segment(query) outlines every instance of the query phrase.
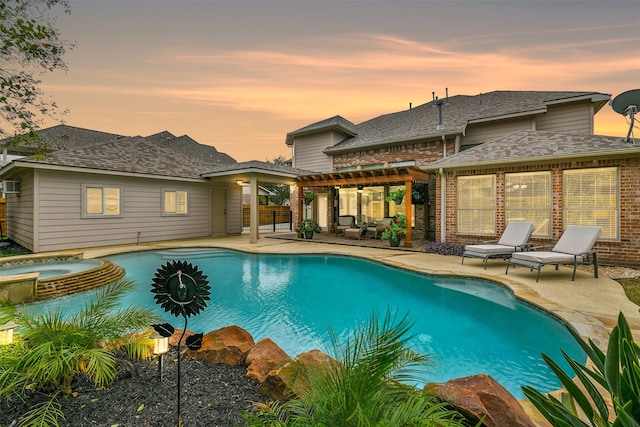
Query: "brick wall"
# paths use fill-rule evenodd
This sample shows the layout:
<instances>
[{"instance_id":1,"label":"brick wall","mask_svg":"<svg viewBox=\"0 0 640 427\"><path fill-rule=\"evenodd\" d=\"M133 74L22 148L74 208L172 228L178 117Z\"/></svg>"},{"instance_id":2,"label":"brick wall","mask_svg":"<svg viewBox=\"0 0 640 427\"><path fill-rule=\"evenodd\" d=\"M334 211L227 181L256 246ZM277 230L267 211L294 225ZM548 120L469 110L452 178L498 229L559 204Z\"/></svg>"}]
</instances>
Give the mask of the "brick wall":
<instances>
[{"instance_id":1,"label":"brick wall","mask_svg":"<svg viewBox=\"0 0 640 427\"><path fill-rule=\"evenodd\" d=\"M496 228L496 236L500 236L505 228L504 217L504 173L543 171L551 171L552 177L552 237L548 239L532 239L533 245L543 245L556 243L563 231L562 204L562 171L568 169L580 169L600 167L619 167L620 182L619 209L619 230L620 237L618 241L598 241L595 246L601 263L606 264L640 266L640 158L629 158L625 159L608 159L571 161L501 168L469 169L446 173L446 241L459 244L475 244L488 239L486 236L460 234L456 233L456 176L496 174L496 195L497 199ZM441 221L441 196L442 178L438 173L436 187L436 240L441 241L440 225Z\"/></svg>"},{"instance_id":2,"label":"brick wall","mask_svg":"<svg viewBox=\"0 0 640 427\"><path fill-rule=\"evenodd\" d=\"M335 155L333 157L333 164L334 170L345 167L362 166L380 164L386 165L390 163L409 161L414 161L416 166L421 166L443 158L443 145L441 140L436 141L420 142L409 144L368 150ZM447 149L448 155L452 155L455 150L454 140L447 140Z\"/></svg>"}]
</instances>

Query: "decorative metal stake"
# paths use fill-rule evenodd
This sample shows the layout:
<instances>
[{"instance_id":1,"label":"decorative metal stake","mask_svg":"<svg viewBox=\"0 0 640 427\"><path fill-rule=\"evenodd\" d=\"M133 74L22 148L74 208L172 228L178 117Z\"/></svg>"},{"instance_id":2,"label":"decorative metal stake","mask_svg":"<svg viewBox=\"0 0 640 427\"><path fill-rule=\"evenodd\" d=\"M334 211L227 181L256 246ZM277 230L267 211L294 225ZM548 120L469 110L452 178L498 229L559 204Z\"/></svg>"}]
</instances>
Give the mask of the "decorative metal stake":
<instances>
[{"instance_id":1,"label":"decorative metal stake","mask_svg":"<svg viewBox=\"0 0 640 427\"><path fill-rule=\"evenodd\" d=\"M185 261L172 261L158 269L153 280L152 291L155 295L156 303L161 305L164 309L177 317L181 315L184 319L184 327L178 343L177 404L177 410L178 426L181 426L181 404L180 400L181 384L181 344L187 329L188 317L197 314L206 307L206 301L209 300L210 289L207 278L197 267ZM185 342L189 350L196 350L201 347L203 334L199 333L188 337ZM175 330L172 325L167 323L153 326L160 335L167 337L172 336Z\"/></svg>"}]
</instances>

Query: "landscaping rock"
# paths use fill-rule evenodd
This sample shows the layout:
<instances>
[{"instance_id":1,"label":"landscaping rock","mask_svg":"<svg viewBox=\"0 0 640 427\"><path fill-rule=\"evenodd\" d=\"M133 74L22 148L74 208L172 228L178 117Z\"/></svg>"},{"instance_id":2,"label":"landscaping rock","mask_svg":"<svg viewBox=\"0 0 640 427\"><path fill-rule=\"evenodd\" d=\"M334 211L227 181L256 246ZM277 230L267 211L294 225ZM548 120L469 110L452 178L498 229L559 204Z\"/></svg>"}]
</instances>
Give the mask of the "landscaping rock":
<instances>
[{"instance_id":1,"label":"landscaping rock","mask_svg":"<svg viewBox=\"0 0 640 427\"><path fill-rule=\"evenodd\" d=\"M426 388L434 393L458 411L473 425L482 419L483 426L490 427L534 427L533 423L515 398L503 387L489 375L481 374L452 380L445 383L435 384L427 384Z\"/></svg>"},{"instance_id":2,"label":"landscaping rock","mask_svg":"<svg viewBox=\"0 0 640 427\"><path fill-rule=\"evenodd\" d=\"M188 350L184 353L184 358L192 358L204 361L213 364L224 364L232 366L240 365L244 363L247 354L255 345L253 337L244 329L234 325L221 328L208 333L203 336L202 346L198 351Z\"/></svg>"},{"instance_id":3,"label":"landscaping rock","mask_svg":"<svg viewBox=\"0 0 640 427\"><path fill-rule=\"evenodd\" d=\"M182 334L183 330L179 329L181 330L175 330L173 334L169 338L169 345L173 347L177 347L179 341ZM190 330L186 330L183 338L182 339L181 346L181 350L185 350L186 349L186 345L185 343L187 338L195 334L194 332Z\"/></svg>"},{"instance_id":4,"label":"landscaping rock","mask_svg":"<svg viewBox=\"0 0 640 427\"><path fill-rule=\"evenodd\" d=\"M327 367L332 363L337 363L334 359L319 350L313 350L297 355L296 359L286 363L281 367L270 372L260 386L259 391L267 395L276 400L285 400L290 399L302 393L306 385L305 381L296 375L298 368L297 364L301 364L310 367Z\"/></svg>"},{"instance_id":5,"label":"landscaping rock","mask_svg":"<svg viewBox=\"0 0 640 427\"><path fill-rule=\"evenodd\" d=\"M269 372L282 366L293 359L269 338L265 338L257 343L249 352L247 355L245 363L248 367L247 372L247 376L257 383L263 383Z\"/></svg>"}]
</instances>

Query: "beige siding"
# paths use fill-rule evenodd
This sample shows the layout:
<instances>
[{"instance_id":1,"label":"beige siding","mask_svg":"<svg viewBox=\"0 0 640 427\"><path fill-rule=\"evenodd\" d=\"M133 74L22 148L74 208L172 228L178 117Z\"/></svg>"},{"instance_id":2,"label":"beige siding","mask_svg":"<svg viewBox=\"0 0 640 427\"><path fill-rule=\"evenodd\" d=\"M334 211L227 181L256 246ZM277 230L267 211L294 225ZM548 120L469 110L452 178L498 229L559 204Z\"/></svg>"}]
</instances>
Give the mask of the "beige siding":
<instances>
[{"instance_id":1,"label":"beige siding","mask_svg":"<svg viewBox=\"0 0 640 427\"><path fill-rule=\"evenodd\" d=\"M294 167L324 173L333 171L332 160L330 156L326 155L322 151L334 145L344 139L344 135L334 132L324 132L317 134L296 138L294 144L294 156L295 162Z\"/></svg>"},{"instance_id":2,"label":"beige siding","mask_svg":"<svg viewBox=\"0 0 640 427\"><path fill-rule=\"evenodd\" d=\"M19 180L21 184L21 191L19 195L13 194L6 195L7 205L7 230L2 230L12 240L30 250L33 250L34 240L34 174L33 170L28 170L16 175L8 176L4 179L11 180Z\"/></svg>"},{"instance_id":3,"label":"beige siding","mask_svg":"<svg viewBox=\"0 0 640 427\"><path fill-rule=\"evenodd\" d=\"M466 130L465 136L461 138L461 146L488 142L503 136L511 134L520 130L532 130L532 119L528 117L527 118L523 118L504 120L486 123L470 124Z\"/></svg>"},{"instance_id":4,"label":"beige siding","mask_svg":"<svg viewBox=\"0 0 640 427\"><path fill-rule=\"evenodd\" d=\"M575 134L580 134L589 135L593 134L593 121L590 103L586 102L579 102L575 103L555 106L549 106L547 113L537 117L536 122L536 130L550 131Z\"/></svg>"},{"instance_id":5,"label":"beige siding","mask_svg":"<svg viewBox=\"0 0 640 427\"><path fill-rule=\"evenodd\" d=\"M210 207L209 184L165 181L139 178L132 178L51 171L40 171L40 196L35 209L39 232L33 250L38 252L54 250L122 244L130 244L140 242L208 236L210 228ZM82 188L84 184L121 187L122 215L118 217L87 218L82 216ZM161 203L162 199L162 189L188 191L188 215L163 216Z\"/></svg>"}]
</instances>

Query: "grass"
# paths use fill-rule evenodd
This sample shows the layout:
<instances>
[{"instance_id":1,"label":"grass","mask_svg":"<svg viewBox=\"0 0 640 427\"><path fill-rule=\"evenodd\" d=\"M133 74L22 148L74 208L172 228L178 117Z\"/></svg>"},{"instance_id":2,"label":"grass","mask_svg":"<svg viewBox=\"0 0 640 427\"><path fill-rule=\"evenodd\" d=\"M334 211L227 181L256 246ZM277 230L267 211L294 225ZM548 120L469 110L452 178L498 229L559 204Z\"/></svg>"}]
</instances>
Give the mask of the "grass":
<instances>
[{"instance_id":1,"label":"grass","mask_svg":"<svg viewBox=\"0 0 640 427\"><path fill-rule=\"evenodd\" d=\"M637 305L640 305L640 278L629 278L625 279L616 279L622 286L625 292L628 299Z\"/></svg>"}]
</instances>

